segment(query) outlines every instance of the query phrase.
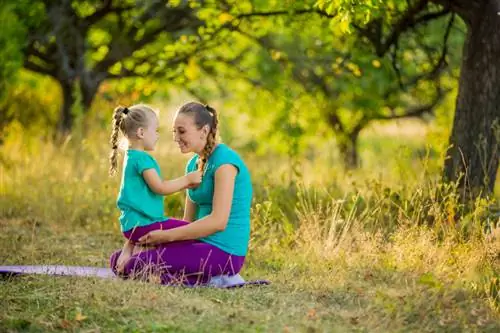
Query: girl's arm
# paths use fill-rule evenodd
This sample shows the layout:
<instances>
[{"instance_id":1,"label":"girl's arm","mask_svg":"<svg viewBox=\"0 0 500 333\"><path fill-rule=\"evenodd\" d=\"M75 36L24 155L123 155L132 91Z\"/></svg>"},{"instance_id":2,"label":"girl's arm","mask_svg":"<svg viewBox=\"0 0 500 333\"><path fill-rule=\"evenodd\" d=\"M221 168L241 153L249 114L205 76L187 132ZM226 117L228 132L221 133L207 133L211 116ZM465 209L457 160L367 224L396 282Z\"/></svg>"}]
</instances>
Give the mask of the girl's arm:
<instances>
[{"instance_id":1,"label":"girl's arm","mask_svg":"<svg viewBox=\"0 0 500 333\"><path fill-rule=\"evenodd\" d=\"M139 243L145 245L150 245L183 240L196 239L210 235L218 231L224 230L227 224L230 213L237 170L235 166L228 164L222 166L216 171L215 175L213 204L212 213L201 219L184 226L167 230L156 230L151 232L140 238Z\"/></svg>"},{"instance_id":2,"label":"girl's arm","mask_svg":"<svg viewBox=\"0 0 500 333\"><path fill-rule=\"evenodd\" d=\"M193 172L181 177L171 180L162 180L156 171L156 170L151 168L144 171L142 175L145 181L148 185L151 190L156 193L162 195L168 195L182 190L188 187L194 185L198 185L201 181L202 172L198 171Z\"/></svg>"},{"instance_id":3,"label":"girl's arm","mask_svg":"<svg viewBox=\"0 0 500 333\"><path fill-rule=\"evenodd\" d=\"M191 201L187 195L186 194L185 206L183 219L184 221L193 222L195 218L196 212L196 207L195 203Z\"/></svg>"}]
</instances>

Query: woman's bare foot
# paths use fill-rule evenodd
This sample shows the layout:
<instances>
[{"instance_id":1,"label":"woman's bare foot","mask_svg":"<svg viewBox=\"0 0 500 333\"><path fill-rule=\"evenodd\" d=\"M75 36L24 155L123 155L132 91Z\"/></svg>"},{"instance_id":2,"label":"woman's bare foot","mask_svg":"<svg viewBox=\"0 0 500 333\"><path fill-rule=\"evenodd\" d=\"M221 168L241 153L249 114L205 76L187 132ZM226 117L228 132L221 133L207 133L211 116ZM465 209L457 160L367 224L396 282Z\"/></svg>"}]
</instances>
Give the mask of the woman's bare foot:
<instances>
[{"instance_id":1,"label":"woman's bare foot","mask_svg":"<svg viewBox=\"0 0 500 333\"><path fill-rule=\"evenodd\" d=\"M134 248L134 244L128 241L126 241L120 254L119 258L117 259L116 268L118 273L123 273L126 264L132 255L133 253Z\"/></svg>"},{"instance_id":2,"label":"woman's bare foot","mask_svg":"<svg viewBox=\"0 0 500 333\"><path fill-rule=\"evenodd\" d=\"M126 264L132 255L132 253L125 253L122 251L117 261L116 269L118 273L124 273L124 269Z\"/></svg>"}]
</instances>

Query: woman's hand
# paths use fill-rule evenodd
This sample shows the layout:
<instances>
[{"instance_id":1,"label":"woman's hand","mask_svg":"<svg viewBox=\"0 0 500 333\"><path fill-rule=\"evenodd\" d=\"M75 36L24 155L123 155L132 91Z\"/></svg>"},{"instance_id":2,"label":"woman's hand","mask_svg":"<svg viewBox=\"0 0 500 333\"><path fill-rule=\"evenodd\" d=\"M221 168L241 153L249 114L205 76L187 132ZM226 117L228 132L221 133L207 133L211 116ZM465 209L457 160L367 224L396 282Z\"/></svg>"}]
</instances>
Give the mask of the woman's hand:
<instances>
[{"instance_id":1,"label":"woman's hand","mask_svg":"<svg viewBox=\"0 0 500 333\"><path fill-rule=\"evenodd\" d=\"M146 246L157 245L163 243L167 243L171 241L169 237L169 230L154 230L139 238L139 242L136 244L142 246Z\"/></svg>"}]
</instances>

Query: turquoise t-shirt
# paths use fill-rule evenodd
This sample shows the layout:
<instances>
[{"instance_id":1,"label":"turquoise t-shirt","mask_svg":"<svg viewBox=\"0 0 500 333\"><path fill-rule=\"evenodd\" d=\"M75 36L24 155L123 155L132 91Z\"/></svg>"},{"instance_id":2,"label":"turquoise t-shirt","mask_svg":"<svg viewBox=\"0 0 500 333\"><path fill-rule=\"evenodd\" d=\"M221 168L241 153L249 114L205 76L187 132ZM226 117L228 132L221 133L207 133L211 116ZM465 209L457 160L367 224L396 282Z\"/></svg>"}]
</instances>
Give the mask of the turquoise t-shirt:
<instances>
[{"instance_id":1,"label":"turquoise t-shirt","mask_svg":"<svg viewBox=\"0 0 500 333\"><path fill-rule=\"evenodd\" d=\"M166 220L164 214L163 197L151 190L143 178L142 174L145 170L153 168L160 174L160 168L154 158L144 151L128 149L124 158L124 164L120 190L117 201L117 205L121 212L120 221L122 233L135 227L148 225L160 221Z\"/></svg>"},{"instance_id":2,"label":"turquoise t-shirt","mask_svg":"<svg viewBox=\"0 0 500 333\"><path fill-rule=\"evenodd\" d=\"M209 158L207 162L205 172L199 187L186 190L190 200L194 202L196 206L196 220L200 219L208 215L212 212L213 202L215 173L218 168L223 165L228 164L234 165L238 171L235 182L230 214L225 230L220 231L199 240L213 245L228 253L235 255L242 256L246 255L250 236L250 212L252 196L252 187L250 174L245 164L237 153L224 144L218 144ZM197 170L197 165L198 155L196 155L187 163L186 172L191 172Z\"/></svg>"}]
</instances>

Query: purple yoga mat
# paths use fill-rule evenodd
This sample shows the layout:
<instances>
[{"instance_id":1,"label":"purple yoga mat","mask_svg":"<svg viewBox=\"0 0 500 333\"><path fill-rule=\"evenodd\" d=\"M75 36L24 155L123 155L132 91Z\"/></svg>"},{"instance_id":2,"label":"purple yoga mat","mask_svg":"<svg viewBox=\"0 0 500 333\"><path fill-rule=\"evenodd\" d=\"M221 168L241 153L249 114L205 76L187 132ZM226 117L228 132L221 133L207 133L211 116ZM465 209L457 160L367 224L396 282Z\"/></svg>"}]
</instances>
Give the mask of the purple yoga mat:
<instances>
[{"instance_id":1,"label":"purple yoga mat","mask_svg":"<svg viewBox=\"0 0 500 333\"><path fill-rule=\"evenodd\" d=\"M90 267L80 266L49 265L42 265L38 266L0 266L0 273L5 274L35 274L52 275L75 276L95 277L104 278L114 278L115 276L111 269L107 268Z\"/></svg>"},{"instance_id":2,"label":"purple yoga mat","mask_svg":"<svg viewBox=\"0 0 500 333\"><path fill-rule=\"evenodd\" d=\"M95 277L108 279L112 278L116 278L115 274L109 268L105 268L81 266L48 265L40 265L38 266L0 266L0 275L15 275L38 274L47 275L68 276L72 276ZM266 280L255 280L251 281L247 281L240 283L217 286L217 288L237 288L252 285L268 285L270 282Z\"/></svg>"}]
</instances>

